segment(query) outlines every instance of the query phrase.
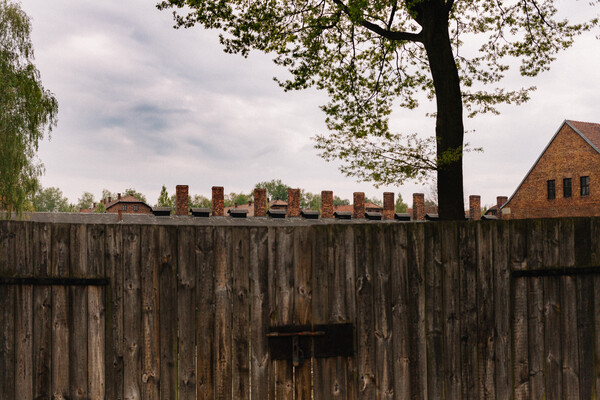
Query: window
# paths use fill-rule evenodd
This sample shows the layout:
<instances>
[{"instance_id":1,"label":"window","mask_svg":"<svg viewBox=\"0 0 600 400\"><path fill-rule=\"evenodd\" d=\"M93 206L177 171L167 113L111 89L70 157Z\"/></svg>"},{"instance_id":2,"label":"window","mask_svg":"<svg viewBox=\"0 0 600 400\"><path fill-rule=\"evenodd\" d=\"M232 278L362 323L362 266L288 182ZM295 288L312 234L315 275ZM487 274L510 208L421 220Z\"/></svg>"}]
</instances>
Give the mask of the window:
<instances>
[{"instance_id":1,"label":"window","mask_svg":"<svg viewBox=\"0 0 600 400\"><path fill-rule=\"evenodd\" d=\"M563 196L564 198L568 198L572 197L572 179L570 178L567 178L563 179Z\"/></svg>"},{"instance_id":2,"label":"window","mask_svg":"<svg viewBox=\"0 0 600 400\"><path fill-rule=\"evenodd\" d=\"M139 206L138 205L134 205L134 210L136 213L139 209Z\"/></svg>"},{"instance_id":3,"label":"window","mask_svg":"<svg viewBox=\"0 0 600 400\"><path fill-rule=\"evenodd\" d=\"M555 180L548 180L547 183L547 197L549 200L554 199L555 199Z\"/></svg>"},{"instance_id":4,"label":"window","mask_svg":"<svg viewBox=\"0 0 600 400\"><path fill-rule=\"evenodd\" d=\"M581 177L580 178L580 195L583 196L588 196L589 194L589 176L583 176Z\"/></svg>"},{"instance_id":5,"label":"window","mask_svg":"<svg viewBox=\"0 0 600 400\"><path fill-rule=\"evenodd\" d=\"M123 211L127 211L127 205L122 205L122 209Z\"/></svg>"}]
</instances>

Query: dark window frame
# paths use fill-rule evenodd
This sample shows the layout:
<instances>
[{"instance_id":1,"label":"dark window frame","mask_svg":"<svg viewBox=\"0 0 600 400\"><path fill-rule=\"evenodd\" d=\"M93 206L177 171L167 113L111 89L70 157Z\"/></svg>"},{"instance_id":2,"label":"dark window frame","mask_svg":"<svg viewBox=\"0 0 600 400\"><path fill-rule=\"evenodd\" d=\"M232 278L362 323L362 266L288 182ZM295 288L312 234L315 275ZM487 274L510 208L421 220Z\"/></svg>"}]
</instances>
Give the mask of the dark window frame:
<instances>
[{"instance_id":1,"label":"dark window frame","mask_svg":"<svg viewBox=\"0 0 600 400\"><path fill-rule=\"evenodd\" d=\"M134 205L134 211L139 211L139 206L138 205Z\"/></svg>"},{"instance_id":2,"label":"dark window frame","mask_svg":"<svg viewBox=\"0 0 600 400\"><path fill-rule=\"evenodd\" d=\"M548 180L547 183L547 198L548 200L552 200L556 198L556 187L555 180Z\"/></svg>"},{"instance_id":3,"label":"dark window frame","mask_svg":"<svg viewBox=\"0 0 600 400\"><path fill-rule=\"evenodd\" d=\"M589 196L590 192L590 181L589 176L581 176L580 179L580 196L584 197L585 196Z\"/></svg>"},{"instance_id":4,"label":"dark window frame","mask_svg":"<svg viewBox=\"0 0 600 400\"><path fill-rule=\"evenodd\" d=\"M572 178L564 178L563 181L563 197L566 198L571 198L572 196Z\"/></svg>"},{"instance_id":5,"label":"dark window frame","mask_svg":"<svg viewBox=\"0 0 600 400\"><path fill-rule=\"evenodd\" d=\"M125 205L122 205L122 211L127 211L127 205L123 204Z\"/></svg>"}]
</instances>

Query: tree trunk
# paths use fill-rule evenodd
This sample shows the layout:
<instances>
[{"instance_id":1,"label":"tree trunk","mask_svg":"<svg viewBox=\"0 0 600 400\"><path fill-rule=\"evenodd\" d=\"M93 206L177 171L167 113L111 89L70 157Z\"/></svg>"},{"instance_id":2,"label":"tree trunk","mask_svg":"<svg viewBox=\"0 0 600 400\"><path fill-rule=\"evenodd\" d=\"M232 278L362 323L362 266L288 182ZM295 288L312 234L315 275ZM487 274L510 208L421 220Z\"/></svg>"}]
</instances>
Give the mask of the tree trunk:
<instances>
[{"instance_id":1,"label":"tree trunk","mask_svg":"<svg viewBox=\"0 0 600 400\"><path fill-rule=\"evenodd\" d=\"M440 164L439 160L450 152L454 152L458 149L462 149L464 133L462 102L459 77L452 49L448 31L448 13L443 5L436 2L435 6L430 3L424 10L423 21L424 46L427 53L432 74L437 104L436 129L438 164L437 179L439 216L441 220L465 220L463 189L462 150L458 159Z\"/></svg>"}]
</instances>

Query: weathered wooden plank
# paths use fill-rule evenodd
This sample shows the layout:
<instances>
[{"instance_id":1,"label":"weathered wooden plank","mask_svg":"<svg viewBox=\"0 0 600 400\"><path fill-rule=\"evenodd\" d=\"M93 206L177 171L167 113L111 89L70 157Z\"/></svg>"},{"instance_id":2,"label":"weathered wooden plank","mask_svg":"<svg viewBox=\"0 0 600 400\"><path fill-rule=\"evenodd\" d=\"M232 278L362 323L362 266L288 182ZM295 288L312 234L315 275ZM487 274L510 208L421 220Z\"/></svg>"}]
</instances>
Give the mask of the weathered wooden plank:
<instances>
[{"instance_id":1,"label":"weathered wooden plank","mask_svg":"<svg viewBox=\"0 0 600 400\"><path fill-rule=\"evenodd\" d=\"M594 353L595 367L593 373L593 392L597 398L600 394L600 336L600 275L596 274L591 278L593 281L593 304L594 326ZM600 219L596 218L591 219L590 236L590 263L593 265L600 265Z\"/></svg>"},{"instance_id":2,"label":"weathered wooden plank","mask_svg":"<svg viewBox=\"0 0 600 400\"><path fill-rule=\"evenodd\" d=\"M530 394L533 399L545 398L544 368L544 303L543 282L541 277L534 277L530 278L518 278L527 280L528 288L528 340L530 383ZM534 269L542 267L543 251L542 245L545 225L544 227L541 220L528 220L527 229L527 260L529 269Z\"/></svg>"},{"instance_id":3,"label":"weathered wooden plank","mask_svg":"<svg viewBox=\"0 0 600 400\"><path fill-rule=\"evenodd\" d=\"M70 369L69 362L69 357L64 356L69 353L69 303L70 301L68 288L60 286L54 286L52 289L52 348L51 352L52 356L52 391L54 398L69 398L69 373ZM68 275L69 271L69 264L70 226L66 224L54 224L52 227L52 236L53 240L52 253L52 275L55 277L64 277Z\"/></svg>"},{"instance_id":4,"label":"weathered wooden plank","mask_svg":"<svg viewBox=\"0 0 600 400\"><path fill-rule=\"evenodd\" d=\"M177 231L177 260L178 272L177 276L178 354L178 400L195 400L197 391L196 384L196 334L195 330L196 324L196 284L197 280L196 271L196 245L195 228L181 225Z\"/></svg>"},{"instance_id":5,"label":"weathered wooden plank","mask_svg":"<svg viewBox=\"0 0 600 400\"><path fill-rule=\"evenodd\" d=\"M312 320L313 324L324 324L329 322L330 309L329 300L329 276L330 264L333 264L333 236L331 226L320 226L313 228L314 235L313 244L312 267L313 286L312 287ZM313 391L315 400L329 400L332 391L330 385L332 372L335 367L334 360L320 358L313 360Z\"/></svg>"},{"instance_id":6,"label":"weathered wooden plank","mask_svg":"<svg viewBox=\"0 0 600 400\"><path fill-rule=\"evenodd\" d=\"M227 228L216 228L215 233L214 255L215 265L215 286L214 290L215 304L215 328L214 339L216 347L215 390L215 398L219 400L232 398L232 298L232 279L230 266L231 260L231 229Z\"/></svg>"},{"instance_id":7,"label":"weathered wooden plank","mask_svg":"<svg viewBox=\"0 0 600 400\"><path fill-rule=\"evenodd\" d=\"M460 292L460 308L461 320L460 324L461 336L463 338L461 348L462 398L478 398L478 390L477 383L479 379L478 375L477 344L477 259L476 232L476 224L461 224L459 227L459 239L460 243L459 258L459 268L461 269Z\"/></svg>"},{"instance_id":8,"label":"weathered wooden plank","mask_svg":"<svg viewBox=\"0 0 600 400\"><path fill-rule=\"evenodd\" d=\"M284 325L293 324L294 291L294 262L293 239L293 228L289 227L275 228L272 235L268 238L278 243L272 247L273 251L272 256L275 263L274 288L274 296L270 297L272 310L276 311L275 312L271 322L271 326ZM293 364L286 360L282 360L273 362L275 369L275 399L289 399L293 397Z\"/></svg>"},{"instance_id":9,"label":"weathered wooden plank","mask_svg":"<svg viewBox=\"0 0 600 400\"><path fill-rule=\"evenodd\" d=\"M484 221L477 223L477 292L478 314L478 371L479 377L478 390L480 399L496 399L495 371L496 355L496 348L495 343L497 339L495 321L495 302L494 283L493 244L493 226Z\"/></svg>"},{"instance_id":10,"label":"weathered wooden plank","mask_svg":"<svg viewBox=\"0 0 600 400\"><path fill-rule=\"evenodd\" d=\"M527 289L528 287L526 279L513 279L513 283L511 288L512 310L513 315L512 319L513 329L513 352L514 356L513 365L513 374L514 378L513 387L515 400L526 399L530 399L529 365L528 342L528 321L527 317L528 303ZM526 233L527 225L525 220L508 221L510 241L509 264L512 269L523 269L526 265L526 254L527 238Z\"/></svg>"},{"instance_id":11,"label":"weathered wooden plank","mask_svg":"<svg viewBox=\"0 0 600 400\"><path fill-rule=\"evenodd\" d=\"M123 230L120 225L107 225L105 239L105 269L106 275L110 280L110 286L106 289L106 307L105 322L106 326L105 369L106 373L105 386L106 399L124 399L124 327L123 278L124 266L122 262Z\"/></svg>"},{"instance_id":12,"label":"weathered wooden plank","mask_svg":"<svg viewBox=\"0 0 600 400\"><path fill-rule=\"evenodd\" d=\"M176 311L178 307L177 296L177 226L159 226L159 253L158 270L159 288L159 306L158 310L159 320L160 372L160 393L161 399L175 399L178 385L177 376L177 315Z\"/></svg>"},{"instance_id":13,"label":"weathered wooden plank","mask_svg":"<svg viewBox=\"0 0 600 400\"><path fill-rule=\"evenodd\" d=\"M250 313L252 322L251 327L251 399L257 399L266 398L268 391L268 379L269 371L268 348L266 336L269 319L268 276L268 244L267 229L252 227L250 231L250 271L251 309Z\"/></svg>"},{"instance_id":14,"label":"weathered wooden plank","mask_svg":"<svg viewBox=\"0 0 600 400\"><path fill-rule=\"evenodd\" d=\"M562 332L564 333L562 349L563 351L563 397L574 398L580 398L579 387L579 372L578 347L576 293L575 277L571 276L560 277L561 285L562 323ZM575 265L574 242L574 223L573 219L561 219L560 224L560 262L562 267L571 267Z\"/></svg>"},{"instance_id":15,"label":"weathered wooden plank","mask_svg":"<svg viewBox=\"0 0 600 400\"><path fill-rule=\"evenodd\" d=\"M100 286L89 286L88 291L88 344L87 348L88 352L88 381L89 399L94 400L103 400L105 397L105 319L104 288ZM105 225L88 225L87 239L88 259L88 271L92 277L105 277L104 257L105 241Z\"/></svg>"},{"instance_id":16,"label":"weathered wooden plank","mask_svg":"<svg viewBox=\"0 0 600 400\"><path fill-rule=\"evenodd\" d=\"M375 377L376 371L373 298L373 253L372 226L365 225L355 228L356 300L357 322L356 329L357 339L358 399L372 399L376 398L377 389ZM335 287L330 284L330 292L335 291Z\"/></svg>"},{"instance_id":17,"label":"weathered wooden plank","mask_svg":"<svg viewBox=\"0 0 600 400\"><path fill-rule=\"evenodd\" d=\"M310 325L312 321L312 246L310 238L312 231L309 227L299 227L294 230L293 236L294 280L294 300L293 323L297 325ZM295 367L294 372L295 391L294 398L297 400L312 400L312 359L307 359L299 366Z\"/></svg>"},{"instance_id":18,"label":"weathered wooden plank","mask_svg":"<svg viewBox=\"0 0 600 400\"><path fill-rule=\"evenodd\" d=\"M16 288L15 343L16 364L15 391L20 399L27 400L33 399L33 309L33 287L30 285L21 285ZM31 252L32 242L32 224L22 222L17 225L15 243L15 260L17 264L17 270L20 275L27 275L31 276L34 272L32 262Z\"/></svg>"},{"instance_id":19,"label":"weathered wooden plank","mask_svg":"<svg viewBox=\"0 0 600 400\"><path fill-rule=\"evenodd\" d=\"M196 322L197 326L196 331L197 399L214 400L216 356L215 337L215 293L214 289L215 279L215 254L214 249L215 239L214 235L215 231L212 227L204 227L196 229L196 268L197 272L196 295L197 305Z\"/></svg>"},{"instance_id":20,"label":"weathered wooden plank","mask_svg":"<svg viewBox=\"0 0 600 400\"><path fill-rule=\"evenodd\" d=\"M343 246L341 255L344 259L345 287L345 311L344 309L345 322L353 322L357 320L356 297L356 277L355 250L354 231L350 226L345 226L343 230ZM346 374L346 389L347 393L346 398L350 400L358 399L358 368L356 354L352 357L342 358L338 359L338 363L344 363ZM392 345L390 342L390 358L392 355Z\"/></svg>"},{"instance_id":21,"label":"weathered wooden plank","mask_svg":"<svg viewBox=\"0 0 600 400\"><path fill-rule=\"evenodd\" d=\"M135 225L124 225L122 229L123 249L123 317L124 321L123 332L123 344L124 348L123 359L123 395L125 400L137 400L142 398L142 385L141 378L143 373L141 355L144 344L142 333L142 316L143 312L142 303L141 258L141 236L140 227Z\"/></svg>"},{"instance_id":22,"label":"weathered wooden plank","mask_svg":"<svg viewBox=\"0 0 600 400\"><path fill-rule=\"evenodd\" d=\"M51 357L52 319L51 288L47 286L34 286L33 313L33 398L38 399L46 399L50 397L51 391ZM34 272L35 276L45 278L51 275L51 225L44 223L34 223L32 246L33 252L32 261L35 268Z\"/></svg>"},{"instance_id":23,"label":"weathered wooden plank","mask_svg":"<svg viewBox=\"0 0 600 400\"><path fill-rule=\"evenodd\" d=\"M249 236L246 228L237 227L232 229L232 241L230 245L233 251L231 264L233 279L233 306L232 313L233 317L232 326L232 389L237 399L249 399L250 395L249 358L249 351L250 347L249 338L249 326L251 321L249 299L249 262L250 258L249 241Z\"/></svg>"},{"instance_id":24,"label":"weathered wooden plank","mask_svg":"<svg viewBox=\"0 0 600 400\"><path fill-rule=\"evenodd\" d=\"M458 226L453 223L443 223L439 226L442 246L441 253L443 266L442 279L443 319L444 339L445 343L443 349L444 367L445 399L461 399L462 393L461 367L462 369L461 356L460 303L459 293L461 274L459 266Z\"/></svg>"},{"instance_id":25,"label":"weathered wooden plank","mask_svg":"<svg viewBox=\"0 0 600 400\"><path fill-rule=\"evenodd\" d=\"M142 373L141 377L142 385L142 400L159 400L160 369L159 313L159 260L158 248L159 244L158 233L158 226L141 226L141 272L142 318Z\"/></svg>"},{"instance_id":26,"label":"weathered wooden plank","mask_svg":"<svg viewBox=\"0 0 600 400\"><path fill-rule=\"evenodd\" d=\"M441 226L438 224L428 224L425 228L424 282L426 295L425 300L426 329L427 351L427 394L432 398L443 398L444 378L443 349L442 336L443 332L442 321L442 301L443 297L442 282Z\"/></svg>"},{"instance_id":27,"label":"weathered wooden plank","mask_svg":"<svg viewBox=\"0 0 600 400\"><path fill-rule=\"evenodd\" d=\"M0 299L0 372L0 398L12 399L15 395L15 300L15 287L3 285L0 288L1 292ZM4 275L12 276L16 273L15 254L15 237L14 228L17 222L0 220L0 272Z\"/></svg>"},{"instance_id":28,"label":"weathered wooden plank","mask_svg":"<svg viewBox=\"0 0 600 400\"><path fill-rule=\"evenodd\" d=\"M511 352L511 345L512 341L511 332L511 312L510 295L511 289L509 258L508 260L509 236L508 224L503 222L490 224L492 232L493 268L494 324L496 332L495 343L495 389L497 398L510 398L512 391L512 374L511 367L512 363Z\"/></svg>"},{"instance_id":29,"label":"weathered wooden plank","mask_svg":"<svg viewBox=\"0 0 600 400\"><path fill-rule=\"evenodd\" d=\"M70 297L69 324L69 368L70 396L74 399L88 399L88 303L87 288L83 286L72 286L68 288ZM87 246L88 240L87 226L83 224L72 224L70 228L70 277L81 278L88 278L92 276L88 268Z\"/></svg>"}]
</instances>

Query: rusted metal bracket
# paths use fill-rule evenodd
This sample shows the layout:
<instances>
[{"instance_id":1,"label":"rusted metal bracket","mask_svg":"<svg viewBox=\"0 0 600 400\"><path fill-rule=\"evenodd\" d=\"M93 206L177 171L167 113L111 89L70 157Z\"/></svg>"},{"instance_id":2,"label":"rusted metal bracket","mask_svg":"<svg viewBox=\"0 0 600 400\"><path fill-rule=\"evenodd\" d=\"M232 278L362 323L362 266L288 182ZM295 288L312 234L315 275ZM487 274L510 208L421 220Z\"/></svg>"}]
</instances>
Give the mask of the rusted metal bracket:
<instances>
[{"instance_id":1,"label":"rusted metal bracket","mask_svg":"<svg viewBox=\"0 0 600 400\"><path fill-rule=\"evenodd\" d=\"M270 358L274 360L291 360L294 366L300 366L305 359L315 358L338 357L336 356L347 357L354 355L354 328L352 323L342 323L340 324L325 324L309 326L307 325L300 326L288 325L269 328L267 335Z\"/></svg>"}]
</instances>

